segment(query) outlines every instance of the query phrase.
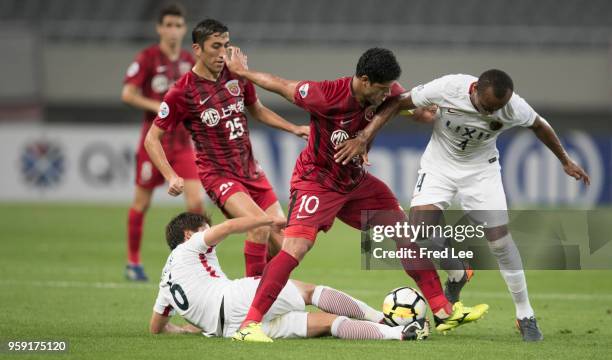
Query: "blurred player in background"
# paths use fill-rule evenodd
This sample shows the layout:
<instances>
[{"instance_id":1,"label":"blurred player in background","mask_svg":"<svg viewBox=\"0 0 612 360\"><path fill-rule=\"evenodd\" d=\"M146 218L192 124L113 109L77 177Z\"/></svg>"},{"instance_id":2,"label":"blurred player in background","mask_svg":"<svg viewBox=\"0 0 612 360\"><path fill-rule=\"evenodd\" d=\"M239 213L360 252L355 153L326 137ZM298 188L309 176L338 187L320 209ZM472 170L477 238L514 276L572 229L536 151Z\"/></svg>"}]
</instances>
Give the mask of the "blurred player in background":
<instances>
[{"instance_id":1,"label":"blurred player in background","mask_svg":"<svg viewBox=\"0 0 612 360\"><path fill-rule=\"evenodd\" d=\"M202 332L208 336L231 337L237 330L246 315L259 283L259 278L249 277L233 280L228 279L221 269L214 247L231 234L243 233L255 228L286 226L286 218L263 215L256 217L243 217L232 219L211 227L208 219L198 214L182 213L170 221L166 229L166 239L171 252L163 269L158 293L150 323L150 332L155 333L171 333ZM264 319L263 326L265 333L272 338L313 337L331 335L345 339L402 340L419 340L427 337L429 328L424 318L402 327L393 327L382 324L383 313L372 308L363 302L333 288L309 284L290 279L280 293L277 300ZM170 316L176 312L191 324L180 327L169 323ZM306 305L316 306L325 312L306 312Z\"/></svg>"},{"instance_id":2,"label":"blurred player in background","mask_svg":"<svg viewBox=\"0 0 612 360\"><path fill-rule=\"evenodd\" d=\"M514 92L513 82L510 76L501 70L492 69L482 73L478 78L462 74L448 75L416 87L393 104L395 111L412 109L416 107L435 106L439 108L438 116L433 119L434 128L432 137L422 157L419 173L411 204L410 219L415 223L422 222L437 224L444 209L449 207L454 198L458 199L460 205L474 221L484 224L486 236L490 250L496 258L502 275L514 301L516 313L516 323L525 341L539 341L543 339L528 297L527 285L520 254L507 227L508 222L506 197L503 187L496 140L500 133L516 126L529 128L543 144L547 146L559 160L568 175L589 185L590 179L586 172L570 158L553 129L546 120L536 113L526 101ZM336 160L349 164L351 157L367 154L367 146L387 119L378 118L366 127L356 138L341 145ZM449 274L445 292L450 301L458 301L461 290L471 276L471 270L454 267L447 270Z\"/></svg>"},{"instance_id":3,"label":"blurred player in background","mask_svg":"<svg viewBox=\"0 0 612 360\"><path fill-rule=\"evenodd\" d=\"M404 90L396 81L402 72L393 53L387 49L373 48L363 53L358 62L355 75L328 81L295 81L283 79L273 75L249 70L245 55L236 47L226 61L232 71L269 91L277 93L311 114L311 135L307 146L301 153L296 163L291 181L291 198L289 207L288 222L282 249L267 265L248 314L234 339L248 341L270 341L261 329L261 321L272 305L292 272L314 244L318 232L330 229L336 217L356 229L362 229L362 211L378 211L378 214L368 213L368 223L394 224L399 221L407 221L406 216L398 201L386 184L365 171L361 158L351 162L347 167L334 162L335 147L353 136L362 129L376 116L391 116L383 113L375 115L378 108L388 98L399 96ZM403 259L402 263L408 275L414 279L432 308L439 331L445 331L480 318L489 307L485 304L467 308L458 302L453 306L445 297L434 265L428 259ZM413 249L414 244L396 239L399 249Z\"/></svg>"},{"instance_id":4,"label":"blurred player in background","mask_svg":"<svg viewBox=\"0 0 612 360\"><path fill-rule=\"evenodd\" d=\"M140 253L144 217L150 205L154 189L164 183L164 177L153 165L144 147L144 139L156 115L163 97L171 85L181 76L190 70L194 62L190 53L180 48L186 31L185 10L181 5L173 4L162 9L159 14L156 27L160 42L145 49L138 54L135 60L127 69L122 92L122 100L127 104L145 111L141 135L136 155L136 186L135 195L128 216L128 264L126 268L126 276L128 280L146 281L147 277L141 264ZM185 179L185 198L187 210L196 213L202 213L201 185L198 180L194 150L188 133L183 126L178 126L175 130L166 134L162 140L162 145L171 163L179 175Z\"/></svg>"},{"instance_id":5,"label":"blurred player in background","mask_svg":"<svg viewBox=\"0 0 612 360\"><path fill-rule=\"evenodd\" d=\"M265 124L307 139L309 132L309 127L293 125L263 105L259 100L252 83L236 76L225 67L224 59L230 40L228 28L217 20L207 19L196 25L192 32L193 48L197 61L193 69L183 76L168 93L160 106L159 112L146 137L145 146L153 162L169 183L168 193L176 197L186 189L186 183L166 153L161 141L163 135L184 124L189 130L195 143L197 154L197 164L201 182L211 198L228 218L251 216L258 217L265 215L284 217L284 213L276 196L263 171L253 156L245 110L252 116ZM281 232L271 232L267 226L248 230L244 250L247 276L261 275L266 264L269 244L271 255L279 251L282 240Z\"/></svg>"}]
</instances>

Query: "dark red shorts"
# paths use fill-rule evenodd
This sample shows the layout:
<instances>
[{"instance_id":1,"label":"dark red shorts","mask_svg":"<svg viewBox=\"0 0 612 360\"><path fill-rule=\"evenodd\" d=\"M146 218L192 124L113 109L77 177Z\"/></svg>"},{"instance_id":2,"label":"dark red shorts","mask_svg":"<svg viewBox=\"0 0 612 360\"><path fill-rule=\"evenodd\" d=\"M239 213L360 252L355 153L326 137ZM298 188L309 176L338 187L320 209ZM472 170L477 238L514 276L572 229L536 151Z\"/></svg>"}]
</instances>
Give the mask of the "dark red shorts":
<instances>
[{"instance_id":1,"label":"dark red shorts","mask_svg":"<svg viewBox=\"0 0 612 360\"><path fill-rule=\"evenodd\" d=\"M368 210L382 210L394 213L401 218L405 215L397 199L385 183L368 173L364 180L352 191L348 193L339 193L322 186L318 183L310 181L299 181L293 184L291 191L290 205L288 216L288 225L285 231L285 237L303 237L314 241L318 231L329 231L336 217L347 224L360 230L364 221L370 221L368 213L361 211Z\"/></svg>"},{"instance_id":2,"label":"dark red shorts","mask_svg":"<svg viewBox=\"0 0 612 360\"><path fill-rule=\"evenodd\" d=\"M165 180L163 176L151 161L145 149L143 148L136 153L136 185L148 189L152 189L165 183ZM186 180L194 180L199 179L198 174L197 167L195 163L195 152L191 149L188 149L173 153L170 152L166 153L168 161L178 176Z\"/></svg>"},{"instance_id":3,"label":"dark red shorts","mask_svg":"<svg viewBox=\"0 0 612 360\"><path fill-rule=\"evenodd\" d=\"M272 187L266 178L265 174L261 173L260 177L254 180L226 176L220 177L210 175L201 177L201 181L204 188L211 199L221 210L229 197L238 192L243 192L249 195L260 208L264 211L273 204L278 201Z\"/></svg>"}]
</instances>

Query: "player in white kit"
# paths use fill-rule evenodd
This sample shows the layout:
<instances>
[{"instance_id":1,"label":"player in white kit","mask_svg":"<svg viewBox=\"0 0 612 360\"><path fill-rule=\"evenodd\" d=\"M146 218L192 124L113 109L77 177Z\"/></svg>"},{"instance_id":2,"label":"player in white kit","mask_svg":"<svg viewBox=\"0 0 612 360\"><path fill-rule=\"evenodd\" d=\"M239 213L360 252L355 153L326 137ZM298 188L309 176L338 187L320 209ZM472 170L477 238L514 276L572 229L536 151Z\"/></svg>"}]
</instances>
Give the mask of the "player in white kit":
<instances>
[{"instance_id":1,"label":"player in white kit","mask_svg":"<svg viewBox=\"0 0 612 360\"><path fill-rule=\"evenodd\" d=\"M150 324L150 332L155 333L187 333L200 332L208 336L231 337L237 332L246 315L259 283L259 277L250 277L233 280L228 279L221 269L214 247L231 233L242 233L259 226L272 226L278 228L286 224L286 219L267 216L235 218L211 227L207 218L199 214L183 213L173 219L166 228L166 239L172 251L163 270ZM383 325L383 313L373 309L363 302L332 288L290 280L284 288L270 310L263 319L263 331L271 338L313 337L331 335L344 339L415 340L425 339L429 333L429 324L425 321L414 322L404 327L394 327ZM191 324L180 327L169 322L170 316L177 313ZM306 312L305 305L313 305L324 311L311 313Z\"/></svg>"},{"instance_id":2,"label":"player in white kit","mask_svg":"<svg viewBox=\"0 0 612 360\"><path fill-rule=\"evenodd\" d=\"M389 116L373 122L350 143L344 143L339 148L336 161L344 161L356 155L364 155L366 146L385 122L400 110L409 111L415 108L437 107L436 116L419 116L432 120L434 128L433 134L421 159L421 165L411 203L410 218L411 222L419 223L425 219L427 223L437 222L443 210L448 208L453 200L457 199L461 208L471 214L472 219L484 225L489 247L497 259L500 270L515 303L517 325L525 341L538 341L543 339L529 301L526 281L520 254L507 228L507 205L502 180L496 143L497 136L502 132L516 126L529 128L558 158L567 174L589 185L590 180L586 172L569 157L552 127L532 109L530 105L514 91L512 79L504 71L493 69L481 74L479 78L462 74L447 75L414 88L385 110ZM458 301L461 289L473 274L470 268L452 266L446 270L450 275L444 290L449 301Z\"/></svg>"}]
</instances>

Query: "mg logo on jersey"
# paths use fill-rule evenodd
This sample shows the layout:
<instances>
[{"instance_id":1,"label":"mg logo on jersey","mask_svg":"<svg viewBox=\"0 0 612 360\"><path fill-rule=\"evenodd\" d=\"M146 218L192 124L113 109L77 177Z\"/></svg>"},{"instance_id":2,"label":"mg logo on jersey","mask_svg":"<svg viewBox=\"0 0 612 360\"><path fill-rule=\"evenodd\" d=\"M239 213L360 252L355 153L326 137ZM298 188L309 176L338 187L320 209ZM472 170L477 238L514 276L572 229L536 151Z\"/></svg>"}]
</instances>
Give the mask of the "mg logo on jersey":
<instances>
[{"instance_id":1,"label":"mg logo on jersey","mask_svg":"<svg viewBox=\"0 0 612 360\"><path fill-rule=\"evenodd\" d=\"M238 80L231 80L226 83L225 86L229 93L233 96L239 96L240 94L240 88Z\"/></svg>"},{"instance_id":2,"label":"mg logo on jersey","mask_svg":"<svg viewBox=\"0 0 612 360\"><path fill-rule=\"evenodd\" d=\"M584 168L591 177L591 184L588 188L567 175L557 158L530 133L520 134L514 137L508 146L506 146L502 160L503 168L503 180L508 197L513 204L573 204L577 203L588 204L595 204L600 197L606 184L604 162L596 143L592 137L583 132L574 131L564 136L563 141L571 158Z\"/></svg>"},{"instance_id":3,"label":"mg logo on jersey","mask_svg":"<svg viewBox=\"0 0 612 360\"><path fill-rule=\"evenodd\" d=\"M331 135L330 139L332 143L336 146L342 143L348 139L349 137L348 133L343 130L339 129L334 131Z\"/></svg>"},{"instance_id":4,"label":"mg logo on jersey","mask_svg":"<svg viewBox=\"0 0 612 360\"><path fill-rule=\"evenodd\" d=\"M215 126L219 123L220 119L221 118L219 113L216 109L212 108L209 108L202 112L201 116L200 117L202 122L206 124L207 126L211 127Z\"/></svg>"}]
</instances>

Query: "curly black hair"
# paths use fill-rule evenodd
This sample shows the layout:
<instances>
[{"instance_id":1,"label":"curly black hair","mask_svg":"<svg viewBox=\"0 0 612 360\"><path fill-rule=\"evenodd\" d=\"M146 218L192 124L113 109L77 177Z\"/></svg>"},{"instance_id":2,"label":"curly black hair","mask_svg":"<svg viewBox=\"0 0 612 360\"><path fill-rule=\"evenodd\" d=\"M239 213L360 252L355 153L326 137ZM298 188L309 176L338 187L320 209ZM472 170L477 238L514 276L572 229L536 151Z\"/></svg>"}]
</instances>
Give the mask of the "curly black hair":
<instances>
[{"instance_id":1,"label":"curly black hair","mask_svg":"<svg viewBox=\"0 0 612 360\"><path fill-rule=\"evenodd\" d=\"M206 214L205 215L187 212L183 212L172 219L168 224L165 231L167 243L171 250L173 250L179 245L185 241L185 236L184 232L189 230L195 232L201 227L205 225L210 225L211 223L210 217Z\"/></svg>"},{"instance_id":2,"label":"curly black hair","mask_svg":"<svg viewBox=\"0 0 612 360\"><path fill-rule=\"evenodd\" d=\"M491 69L482 73L479 78L477 84L479 93L489 87L492 87L494 94L497 99L503 99L508 93L508 91L512 92L514 90L512 78L505 72L501 70L495 69Z\"/></svg>"},{"instance_id":3,"label":"curly black hair","mask_svg":"<svg viewBox=\"0 0 612 360\"><path fill-rule=\"evenodd\" d=\"M202 46L208 37L216 33L223 33L228 32L228 27L224 24L219 21L212 19L205 19L197 24L192 31L192 43Z\"/></svg>"},{"instance_id":4,"label":"curly black hair","mask_svg":"<svg viewBox=\"0 0 612 360\"><path fill-rule=\"evenodd\" d=\"M371 83L376 83L380 84L396 80L401 76L401 68L393 52L384 48L370 48L361 55L357 64L356 71L356 76L360 77L361 76L366 75Z\"/></svg>"}]
</instances>

